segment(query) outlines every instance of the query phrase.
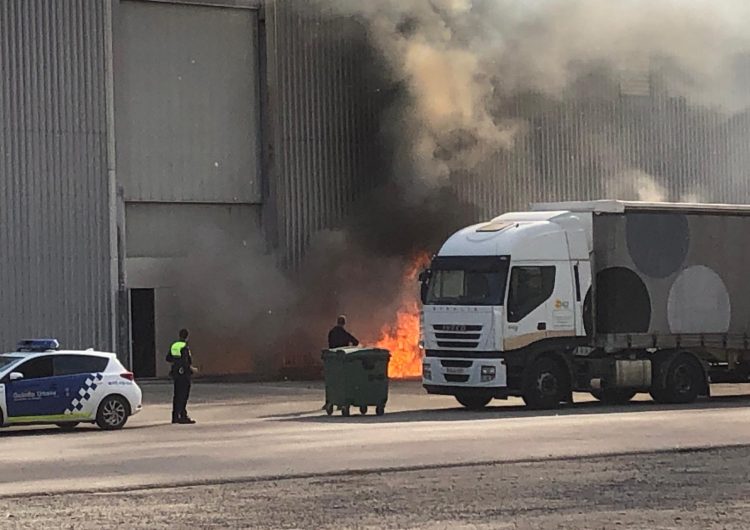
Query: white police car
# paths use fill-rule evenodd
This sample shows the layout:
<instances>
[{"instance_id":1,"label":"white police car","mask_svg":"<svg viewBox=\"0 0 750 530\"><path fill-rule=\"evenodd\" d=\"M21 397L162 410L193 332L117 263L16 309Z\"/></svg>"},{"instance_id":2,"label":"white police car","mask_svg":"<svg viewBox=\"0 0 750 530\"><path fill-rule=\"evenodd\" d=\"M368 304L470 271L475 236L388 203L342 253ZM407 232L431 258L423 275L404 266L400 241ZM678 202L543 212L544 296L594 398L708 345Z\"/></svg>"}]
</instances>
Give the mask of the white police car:
<instances>
[{"instance_id":1,"label":"white police car","mask_svg":"<svg viewBox=\"0 0 750 530\"><path fill-rule=\"evenodd\" d=\"M58 342L52 338L20 341L17 352L0 354L0 426L27 424L55 424L64 429L72 429L81 422L96 423L101 429L114 430L122 428L130 416L140 411L142 407L142 392L133 379L133 374L125 369L114 354L92 351L60 351Z\"/></svg>"}]
</instances>

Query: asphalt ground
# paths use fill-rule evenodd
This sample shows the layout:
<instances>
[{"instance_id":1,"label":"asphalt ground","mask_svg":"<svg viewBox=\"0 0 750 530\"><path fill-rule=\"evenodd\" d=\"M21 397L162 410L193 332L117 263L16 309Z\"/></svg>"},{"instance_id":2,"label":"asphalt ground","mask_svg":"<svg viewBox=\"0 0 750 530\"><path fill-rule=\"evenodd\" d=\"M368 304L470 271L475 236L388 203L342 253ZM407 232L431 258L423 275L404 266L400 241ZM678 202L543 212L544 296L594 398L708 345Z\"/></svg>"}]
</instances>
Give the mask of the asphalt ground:
<instances>
[{"instance_id":1,"label":"asphalt ground","mask_svg":"<svg viewBox=\"0 0 750 530\"><path fill-rule=\"evenodd\" d=\"M193 426L170 425L170 387L163 383L144 383L145 409L120 432L102 432L86 425L69 434L48 427L0 430L0 527L47 527L53 521L78 527L139 527L352 528L503 528L527 527L606 528L627 526L645 528L748 528L737 522L749 515L747 479L750 475L750 397L745 386L714 386L715 397L689 406L659 406L642 397L628 406L602 406L584 395L575 395L577 404L552 412L527 411L518 400L508 400L479 413L461 410L451 398L426 396L417 383L395 383L385 417L327 417L320 409L324 395L320 384L195 384L190 410L199 423Z\"/></svg>"}]
</instances>

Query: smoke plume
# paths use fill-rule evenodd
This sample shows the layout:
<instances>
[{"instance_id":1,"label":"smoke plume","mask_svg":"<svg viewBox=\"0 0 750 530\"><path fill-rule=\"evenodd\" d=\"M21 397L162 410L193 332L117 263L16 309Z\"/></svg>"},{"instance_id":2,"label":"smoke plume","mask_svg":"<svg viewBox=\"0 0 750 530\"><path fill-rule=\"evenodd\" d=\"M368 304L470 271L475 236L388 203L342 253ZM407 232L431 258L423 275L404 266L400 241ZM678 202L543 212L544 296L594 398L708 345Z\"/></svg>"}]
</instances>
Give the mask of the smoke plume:
<instances>
[{"instance_id":1,"label":"smoke plume","mask_svg":"<svg viewBox=\"0 0 750 530\"><path fill-rule=\"evenodd\" d=\"M474 170L498 149L511 149L528 127L528 122L503 112L503 100L521 93L537 93L561 99L592 70L606 70L615 83L638 75L651 77L655 85L703 104L745 108L750 97L737 73L738 62L750 52L750 35L746 29L750 6L740 0L729 0L719 3L706 0L622 0L380 0L372 3L347 0L318 0L317 5L331 13L363 20L373 45L383 54L392 69L393 78L407 85L410 98L406 111L412 159L416 162L416 180L443 186L456 171Z\"/></svg>"},{"instance_id":2,"label":"smoke plume","mask_svg":"<svg viewBox=\"0 0 750 530\"><path fill-rule=\"evenodd\" d=\"M521 177L539 180L539 194L486 199L488 203L521 206L532 200L606 198L653 200L699 199L705 190L699 180L713 169L699 166L657 124L685 100L697 123L709 123L714 108L730 112L748 107L747 74L742 73L750 52L750 34L746 29L750 6L739 0L390 0L312 0L298 4L302 17L307 11L333 19L356 19L385 67L385 82L400 94L382 115L381 133L390 151L390 166L381 168L386 177L339 226L320 233L311 241L305 261L293 272L281 272L260 242L227 245L216 233L204 237L181 281L188 299L197 301L190 310L196 322L206 322L206 334L233 351L232 358L252 360L214 367L212 371L274 371L283 356L301 351L318 352L327 329L339 311L348 313L354 331L373 341L375 331L392 318L400 297L404 267L420 251L434 252L451 231L484 215L501 213L466 199L458 189L468 182L495 191ZM627 123L610 104L629 92L648 97L684 97L656 106L633 107L641 124ZM591 175L601 179L600 188L580 185L580 196L556 196L556 179L576 180ZM635 152L628 132L639 128L652 134L654 148ZM676 175L690 181L680 196L669 195L669 179ZM582 132L565 120L563 104L590 129ZM562 162L554 171L542 162L553 148Z\"/></svg>"}]
</instances>

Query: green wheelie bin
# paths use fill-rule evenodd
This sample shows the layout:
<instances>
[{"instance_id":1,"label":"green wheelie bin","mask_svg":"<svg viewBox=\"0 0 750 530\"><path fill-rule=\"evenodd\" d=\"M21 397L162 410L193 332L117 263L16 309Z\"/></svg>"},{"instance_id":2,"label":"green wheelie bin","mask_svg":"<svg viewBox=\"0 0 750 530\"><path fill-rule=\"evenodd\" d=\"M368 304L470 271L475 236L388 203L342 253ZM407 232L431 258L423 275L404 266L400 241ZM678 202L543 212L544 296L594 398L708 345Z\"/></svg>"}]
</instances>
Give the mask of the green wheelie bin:
<instances>
[{"instance_id":1,"label":"green wheelie bin","mask_svg":"<svg viewBox=\"0 0 750 530\"><path fill-rule=\"evenodd\" d=\"M344 348L333 350L324 350L322 354L326 396L325 410L328 415L333 414L335 408L339 409L343 416L349 416L351 407L358 407L361 414L366 414L369 406L375 407L376 414L380 416L384 414L388 396L388 366L390 358L390 351L383 349L382 348Z\"/></svg>"}]
</instances>

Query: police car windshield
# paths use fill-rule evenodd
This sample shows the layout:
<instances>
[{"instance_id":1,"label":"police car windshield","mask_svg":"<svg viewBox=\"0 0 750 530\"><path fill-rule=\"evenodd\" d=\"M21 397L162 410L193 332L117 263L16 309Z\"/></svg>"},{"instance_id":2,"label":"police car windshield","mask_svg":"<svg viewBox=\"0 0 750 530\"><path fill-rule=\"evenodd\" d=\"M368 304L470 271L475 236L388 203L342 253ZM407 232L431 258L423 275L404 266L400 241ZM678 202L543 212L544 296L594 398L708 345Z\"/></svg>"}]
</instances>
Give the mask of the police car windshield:
<instances>
[{"instance_id":1,"label":"police car windshield","mask_svg":"<svg viewBox=\"0 0 750 530\"><path fill-rule=\"evenodd\" d=\"M0 371L14 363L24 358L22 357L4 354L0 354Z\"/></svg>"}]
</instances>

